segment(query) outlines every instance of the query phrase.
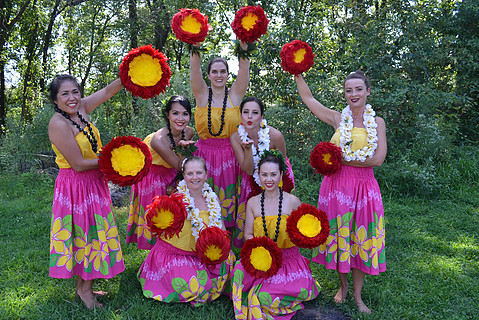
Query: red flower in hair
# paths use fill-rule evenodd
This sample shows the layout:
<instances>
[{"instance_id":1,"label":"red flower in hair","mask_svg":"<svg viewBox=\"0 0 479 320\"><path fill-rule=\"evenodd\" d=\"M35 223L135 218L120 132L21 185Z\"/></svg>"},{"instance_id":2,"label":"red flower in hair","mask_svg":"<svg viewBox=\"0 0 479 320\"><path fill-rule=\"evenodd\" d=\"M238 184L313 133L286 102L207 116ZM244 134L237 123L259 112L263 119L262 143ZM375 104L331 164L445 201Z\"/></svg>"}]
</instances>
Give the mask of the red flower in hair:
<instances>
[{"instance_id":1,"label":"red flower in hair","mask_svg":"<svg viewBox=\"0 0 479 320\"><path fill-rule=\"evenodd\" d=\"M309 204L302 204L297 209L293 210L287 220L287 226L286 230L291 241L299 247L306 248L314 248L324 243L328 238L330 230L329 222L326 213Z\"/></svg>"},{"instance_id":2,"label":"red flower in hair","mask_svg":"<svg viewBox=\"0 0 479 320\"><path fill-rule=\"evenodd\" d=\"M282 265L282 251L274 241L268 237L264 236L262 237L254 237L246 241L243 246L240 253L241 258L241 262L245 270L253 277L266 279L276 274Z\"/></svg>"},{"instance_id":3,"label":"red flower in hair","mask_svg":"<svg viewBox=\"0 0 479 320\"><path fill-rule=\"evenodd\" d=\"M342 152L341 148L329 142L320 142L315 146L310 155L310 164L315 170L315 172L321 174L325 176L329 176L337 172L341 167L342 156Z\"/></svg>"},{"instance_id":4,"label":"red flower in hair","mask_svg":"<svg viewBox=\"0 0 479 320\"><path fill-rule=\"evenodd\" d=\"M186 9L182 8L178 13L176 13L172 19L171 24L172 29L177 39L183 42L191 44L200 43L204 41L208 33L210 26L207 21L207 17L200 13L199 9Z\"/></svg>"},{"instance_id":5,"label":"red flower in hair","mask_svg":"<svg viewBox=\"0 0 479 320\"><path fill-rule=\"evenodd\" d=\"M168 58L161 52L155 49L151 45L147 45L132 50L124 57L120 67L120 78L125 88L134 96L138 96L145 99L153 97L163 92L169 84L169 80L171 76L171 71L167 62Z\"/></svg>"},{"instance_id":6,"label":"red flower in hair","mask_svg":"<svg viewBox=\"0 0 479 320\"><path fill-rule=\"evenodd\" d=\"M228 258L231 247L230 239L227 231L226 231L214 226L205 228L200 232L198 239L196 243L196 247L195 251L200 258L203 264L208 265L212 265L221 263Z\"/></svg>"},{"instance_id":7,"label":"red flower in hair","mask_svg":"<svg viewBox=\"0 0 479 320\"><path fill-rule=\"evenodd\" d=\"M164 234L165 238L170 238L176 235L178 236L183 227L187 215L186 206L187 204L183 202L183 195L174 193L170 196L155 196L150 204L146 207L145 212L146 225L150 228L151 233L155 233L159 236Z\"/></svg>"},{"instance_id":8,"label":"red flower in hair","mask_svg":"<svg viewBox=\"0 0 479 320\"><path fill-rule=\"evenodd\" d=\"M293 40L293 41L284 45L280 53L281 63L284 70L294 75L300 74L308 70L312 67L313 63L314 55L310 46L306 43L299 40Z\"/></svg>"},{"instance_id":9,"label":"red flower in hair","mask_svg":"<svg viewBox=\"0 0 479 320\"><path fill-rule=\"evenodd\" d=\"M244 42L252 43L260 38L264 34L266 34L267 30L267 26L269 22L263 10L260 6L247 6L238 10L235 15L235 18L231 25L235 34L237 38Z\"/></svg>"},{"instance_id":10,"label":"red flower in hair","mask_svg":"<svg viewBox=\"0 0 479 320\"><path fill-rule=\"evenodd\" d=\"M148 146L139 138L131 136L123 136L121 137L113 138L107 145L103 147L99 156L99 163L100 169L107 179L120 186L130 186L140 181L149 171L152 161L152 157Z\"/></svg>"}]
</instances>

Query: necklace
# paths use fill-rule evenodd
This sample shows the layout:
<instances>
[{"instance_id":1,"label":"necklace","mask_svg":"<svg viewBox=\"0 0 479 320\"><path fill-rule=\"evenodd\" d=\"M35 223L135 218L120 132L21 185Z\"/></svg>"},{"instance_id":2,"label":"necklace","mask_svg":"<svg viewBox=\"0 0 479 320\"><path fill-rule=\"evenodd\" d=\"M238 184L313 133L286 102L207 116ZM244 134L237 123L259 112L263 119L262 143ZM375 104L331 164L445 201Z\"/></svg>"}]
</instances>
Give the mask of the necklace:
<instances>
[{"instance_id":1,"label":"necklace","mask_svg":"<svg viewBox=\"0 0 479 320\"><path fill-rule=\"evenodd\" d=\"M258 170L257 170L261 155L265 150L269 150L270 144L270 138L269 133L270 129L267 126L266 119L263 119L260 124L260 129L258 132L258 147L257 145L258 151L253 143L252 150L254 166L254 170L253 177L258 186L262 186L259 177ZM241 123L238 127L238 133L242 142L244 143L248 142L252 140L248 135L243 125Z\"/></svg>"},{"instance_id":2,"label":"necklace","mask_svg":"<svg viewBox=\"0 0 479 320\"><path fill-rule=\"evenodd\" d=\"M90 143L92 147L93 152L97 154L97 149L98 147L96 138L94 134L91 126L89 122L84 119L81 114L77 110L77 115L82 123L84 123L88 129L89 133L83 128L75 121L71 119L71 118L67 113L60 109L55 104L54 110L59 113L68 120L75 126L77 127L79 131L83 133L86 136Z\"/></svg>"},{"instance_id":3,"label":"necklace","mask_svg":"<svg viewBox=\"0 0 479 320\"><path fill-rule=\"evenodd\" d=\"M199 214L200 210L195 207L194 199L191 195L184 179L179 183L177 188L178 192L184 195L184 202L188 203L187 210L188 214L187 219L191 221L191 225L192 233L196 240L198 239L199 233L207 226L200 217ZM217 199L216 195L208 184L205 182L202 189L202 194L206 201L209 213L209 222L207 227L215 226L221 228L222 223L221 214L221 208Z\"/></svg>"},{"instance_id":4,"label":"necklace","mask_svg":"<svg viewBox=\"0 0 479 320\"><path fill-rule=\"evenodd\" d=\"M168 132L167 134L170 139L170 142L174 151L176 148L176 144L172 132L171 134L171 129L169 121L167 123ZM185 138L185 130L183 129L181 133L181 137L180 140L184 140Z\"/></svg>"},{"instance_id":5,"label":"necklace","mask_svg":"<svg viewBox=\"0 0 479 320\"><path fill-rule=\"evenodd\" d=\"M282 205L283 195L283 191L281 187L279 187L280 194L279 199L278 212L278 216L276 225L275 236L273 240L275 242L276 242L279 235L279 231L281 219ZM266 237L269 237L267 231L265 215L264 208L265 190L262 191L261 202L261 212L263 224L264 231Z\"/></svg>"},{"instance_id":6,"label":"necklace","mask_svg":"<svg viewBox=\"0 0 479 320\"><path fill-rule=\"evenodd\" d=\"M378 139L377 134L377 124L375 120L375 112L371 106L372 105L366 104L363 116L363 123L367 132L367 145L364 147L353 152L351 149L352 139L351 132L353 128L353 116L349 106L343 109L341 116L341 121L339 126L340 136L340 145L344 159L347 161L357 160L364 162L369 157L373 156L377 147L377 143Z\"/></svg>"},{"instance_id":7,"label":"necklace","mask_svg":"<svg viewBox=\"0 0 479 320\"><path fill-rule=\"evenodd\" d=\"M225 94L223 102L222 112L221 119L221 124L218 133L214 134L211 129L212 124L211 117L211 113L212 93L212 89L213 88L209 87L208 106L208 129L210 134L215 137L219 136L222 132L225 124L224 117L225 119L225 113L227 104L228 90L228 89L225 85Z\"/></svg>"}]
</instances>

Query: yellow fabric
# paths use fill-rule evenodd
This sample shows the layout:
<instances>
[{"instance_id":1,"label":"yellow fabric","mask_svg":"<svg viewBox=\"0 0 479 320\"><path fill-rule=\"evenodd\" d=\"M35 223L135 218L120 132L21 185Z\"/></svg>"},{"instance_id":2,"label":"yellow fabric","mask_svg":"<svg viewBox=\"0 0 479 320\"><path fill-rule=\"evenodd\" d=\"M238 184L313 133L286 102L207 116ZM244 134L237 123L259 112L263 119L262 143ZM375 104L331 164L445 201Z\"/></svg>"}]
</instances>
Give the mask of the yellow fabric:
<instances>
[{"instance_id":1,"label":"yellow fabric","mask_svg":"<svg viewBox=\"0 0 479 320\"><path fill-rule=\"evenodd\" d=\"M353 152L359 149L361 149L367 146L367 130L364 128L353 127L351 132L351 136L352 140L351 149ZM340 135L339 127L335 132L330 141L332 143L336 145L337 146L339 146L340 142L340 138L341 134Z\"/></svg>"},{"instance_id":2,"label":"yellow fabric","mask_svg":"<svg viewBox=\"0 0 479 320\"><path fill-rule=\"evenodd\" d=\"M281 249L289 248L295 246L291 241L286 231L286 226L287 216L281 216L281 220L280 225L279 234L278 238L276 242ZM273 239L275 235L277 220L277 215L272 216L265 216L267 230L268 232L268 236ZM263 226L263 222L262 217L257 217L254 221L254 236L259 237L264 236L265 234Z\"/></svg>"},{"instance_id":3,"label":"yellow fabric","mask_svg":"<svg viewBox=\"0 0 479 320\"><path fill-rule=\"evenodd\" d=\"M79 147L81 152L84 159L96 159L99 157L93 151L90 143L88 139L84 133L80 132L74 137ZM56 159L55 161L59 167L59 168L64 169L71 168L70 164L67 161L53 143L52 148L56 155ZM98 150L101 150L102 146L98 129L94 125L90 123L90 127L91 126L96 139L97 140ZM85 130L89 130L86 127Z\"/></svg>"},{"instance_id":4,"label":"yellow fabric","mask_svg":"<svg viewBox=\"0 0 479 320\"><path fill-rule=\"evenodd\" d=\"M200 138L204 140L208 138L229 138L233 133L237 131L237 127L241 122L240 107L226 108L225 111L225 124L222 132L218 137L214 137L209 133L208 126L208 108L195 108L195 120L196 130ZM219 130L221 125L221 120L222 108L218 107L211 107L211 123L212 121L211 131L216 134Z\"/></svg>"},{"instance_id":5,"label":"yellow fabric","mask_svg":"<svg viewBox=\"0 0 479 320\"><path fill-rule=\"evenodd\" d=\"M196 246L196 240L192 234L191 227L191 221L186 219L184 225L179 235L180 236L175 236L169 239L162 238L163 240L180 249L187 251L193 251ZM199 215L205 224L209 223L209 211L199 211Z\"/></svg>"},{"instance_id":6,"label":"yellow fabric","mask_svg":"<svg viewBox=\"0 0 479 320\"><path fill-rule=\"evenodd\" d=\"M151 153L152 159L152 164L156 165L160 165L165 167L167 168L171 168L171 166L151 147L151 140L153 136L156 133L152 133L146 137L143 141L144 142L147 144Z\"/></svg>"}]
</instances>

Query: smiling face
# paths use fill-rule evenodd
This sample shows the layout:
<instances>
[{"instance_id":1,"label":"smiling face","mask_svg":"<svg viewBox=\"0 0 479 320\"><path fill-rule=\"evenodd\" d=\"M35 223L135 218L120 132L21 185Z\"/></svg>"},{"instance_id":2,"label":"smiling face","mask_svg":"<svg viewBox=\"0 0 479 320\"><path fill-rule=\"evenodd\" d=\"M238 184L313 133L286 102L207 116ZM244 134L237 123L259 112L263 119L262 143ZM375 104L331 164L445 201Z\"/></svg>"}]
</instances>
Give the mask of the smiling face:
<instances>
[{"instance_id":1,"label":"smiling face","mask_svg":"<svg viewBox=\"0 0 479 320\"><path fill-rule=\"evenodd\" d=\"M167 117L170 124L170 128L175 130L180 131L184 130L188 124L190 120L190 115L184 106L177 102L175 102L171 105L171 109L168 113Z\"/></svg>"},{"instance_id":2,"label":"smiling face","mask_svg":"<svg viewBox=\"0 0 479 320\"><path fill-rule=\"evenodd\" d=\"M61 110L69 114L76 114L80 106L81 100L81 92L75 82L68 80L66 80L61 83L56 97L53 101L58 107Z\"/></svg>"},{"instance_id":3,"label":"smiling face","mask_svg":"<svg viewBox=\"0 0 479 320\"><path fill-rule=\"evenodd\" d=\"M274 190L278 187L282 177L279 166L279 164L272 162L265 162L260 166L259 171L259 178L263 187L268 191Z\"/></svg>"},{"instance_id":4,"label":"smiling face","mask_svg":"<svg viewBox=\"0 0 479 320\"><path fill-rule=\"evenodd\" d=\"M260 124L263 119L263 115L261 115L261 111L260 107L257 102L253 101L250 101L245 103L242 109L241 117L243 125L247 128L257 128L259 129Z\"/></svg>"},{"instance_id":5,"label":"smiling face","mask_svg":"<svg viewBox=\"0 0 479 320\"><path fill-rule=\"evenodd\" d=\"M186 183L189 190L201 190L207 178L207 173L205 169L205 163L197 159L193 159L186 162L185 165L183 175Z\"/></svg>"},{"instance_id":6,"label":"smiling face","mask_svg":"<svg viewBox=\"0 0 479 320\"><path fill-rule=\"evenodd\" d=\"M212 86L220 88L220 87L224 87L228 78L228 71L227 67L223 62L219 61L220 62L215 62L211 64L210 70L207 76L210 81Z\"/></svg>"},{"instance_id":7,"label":"smiling face","mask_svg":"<svg viewBox=\"0 0 479 320\"><path fill-rule=\"evenodd\" d=\"M345 90L345 95L347 102L351 108L363 108L366 104L366 100L370 93L370 88L367 88L365 82L361 79L350 79L345 82L344 88Z\"/></svg>"}]
</instances>

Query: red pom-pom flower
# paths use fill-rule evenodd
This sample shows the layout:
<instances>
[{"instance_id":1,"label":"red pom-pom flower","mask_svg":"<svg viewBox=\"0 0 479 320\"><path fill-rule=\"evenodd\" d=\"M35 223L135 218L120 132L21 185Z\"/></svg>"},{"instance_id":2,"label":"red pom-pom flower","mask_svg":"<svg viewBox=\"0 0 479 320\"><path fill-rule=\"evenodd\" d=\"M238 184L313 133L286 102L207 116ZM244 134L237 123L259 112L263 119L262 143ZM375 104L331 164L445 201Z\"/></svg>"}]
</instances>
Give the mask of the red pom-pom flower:
<instances>
[{"instance_id":1,"label":"red pom-pom flower","mask_svg":"<svg viewBox=\"0 0 479 320\"><path fill-rule=\"evenodd\" d=\"M312 52L312 48L306 43L299 40L293 40L293 41L284 45L280 53L281 63L284 70L294 75L300 74L308 70L312 67L313 63L314 55Z\"/></svg>"},{"instance_id":2,"label":"red pom-pom flower","mask_svg":"<svg viewBox=\"0 0 479 320\"><path fill-rule=\"evenodd\" d=\"M130 186L140 181L148 172L152 163L152 157L148 146L139 138L131 136L123 136L121 137L113 138L107 145L103 147L99 156L99 163L100 169L107 179L120 186Z\"/></svg>"},{"instance_id":3,"label":"red pom-pom flower","mask_svg":"<svg viewBox=\"0 0 479 320\"><path fill-rule=\"evenodd\" d=\"M315 146L310 155L310 164L315 170L315 172L321 174L325 176L329 176L337 172L341 167L342 156L342 152L341 148L332 143L328 142L320 142Z\"/></svg>"},{"instance_id":4,"label":"red pom-pom flower","mask_svg":"<svg viewBox=\"0 0 479 320\"><path fill-rule=\"evenodd\" d=\"M182 229L187 216L186 206L187 204L183 202L183 195L181 194L174 193L170 196L163 195L161 196L155 196L152 201L152 203L147 206L145 210L146 214L145 215L146 223L151 232L159 236L164 235L166 239L176 235L178 236Z\"/></svg>"},{"instance_id":5,"label":"red pom-pom flower","mask_svg":"<svg viewBox=\"0 0 479 320\"><path fill-rule=\"evenodd\" d=\"M201 262L206 265L212 265L221 263L228 258L231 247L230 239L228 235L228 232L217 227L216 226L204 228L200 233L198 239L196 243L196 247L195 251L200 258Z\"/></svg>"},{"instance_id":6,"label":"red pom-pom flower","mask_svg":"<svg viewBox=\"0 0 479 320\"><path fill-rule=\"evenodd\" d=\"M329 223L326 213L309 204L302 204L297 209L293 210L287 220L287 226L286 230L291 241L299 247L306 248L314 248L324 243L328 238L330 230Z\"/></svg>"},{"instance_id":7,"label":"red pom-pom flower","mask_svg":"<svg viewBox=\"0 0 479 320\"><path fill-rule=\"evenodd\" d=\"M134 96L138 96L145 99L153 97L163 92L169 84L171 73L170 67L167 63L168 58L161 52L155 49L151 45L148 45L133 49L124 57L120 67L120 78L125 88Z\"/></svg>"},{"instance_id":8,"label":"red pom-pom flower","mask_svg":"<svg viewBox=\"0 0 479 320\"><path fill-rule=\"evenodd\" d=\"M245 271L249 273L252 277L266 279L276 274L282 265L282 251L274 241L268 237L265 236L261 237L254 237L246 241L243 246L240 253L242 266L244 267Z\"/></svg>"},{"instance_id":9,"label":"red pom-pom flower","mask_svg":"<svg viewBox=\"0 0 479 320\"><path fill-rule=\"evenodd\" d=\"M204 41L208 33L210 26L207 21L207 17L200 13L199 9L186 9L182 8L178 13L176 13L172 19L171 24L172 29L177 39L183 42L191 44L200 43Z\"/></svg>"},{"instance_id":10,"label":"red pom-pom flower","mask_svg":"<svg viewBox=\"0 0 479 320\"><path fill-rule=\"evenodd\" d=\"M252 43L260 38L264 34L266 34L267 30L267 26L269 22L263 10L260 6L247 6L240 9L236 12L235 18L231 25L235 34L237 38L244 42Z\"/></svg>"}]
</instances>

